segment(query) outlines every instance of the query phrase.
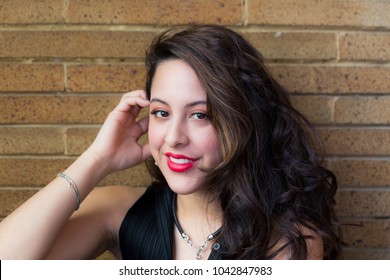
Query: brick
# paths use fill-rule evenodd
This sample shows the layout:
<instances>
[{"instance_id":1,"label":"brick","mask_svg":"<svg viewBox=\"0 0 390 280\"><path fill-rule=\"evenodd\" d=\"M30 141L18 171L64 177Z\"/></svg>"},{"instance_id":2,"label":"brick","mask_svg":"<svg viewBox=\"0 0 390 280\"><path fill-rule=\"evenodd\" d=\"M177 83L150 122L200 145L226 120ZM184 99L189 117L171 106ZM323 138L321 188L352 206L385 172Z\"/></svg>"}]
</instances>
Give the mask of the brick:
<instances>
[{"instance_id":1,"label":"brick","mask_svg":"<svg viewBox=\"0 0 390 280\"><path fill-rule=\"evenodd\" d=\"M59 154L64 152L64 145L62 133L62 130L57 128L29 127L10 127L4 126L0 128L0 154Z\"/></svg>"},{"instance_id":2,"label":"brick","mask_svg":"<svg viewBox=\"0 0 390 280\"><path fill-rule=\"evenodd\" d=\"M345 248L343 251L343 256L342 254L341 259L348 260L389 260L390 258L390 252L388 248L376 249L365 249L357 248L359 249L353 248Z\"/></svg>"},{"instance_id":3,"label":"brick","mask_svg":"<svg viewBox=\"0 0 390 280\"><path fill-rule=\"evenodd\" d=\"M151 177L148 172L146 167L143 163L131 168L117 172L111 173L98 184L102 186L107 185L120 185L138 187L145 187L150 185L151 181Z\"/></svg>"},{"instance_id":4,"label":"brick","mask_svg":"<svg viewBox=\"0 0 390 280\"><path fill-rule=\"evenodd\" d=\"M67 17L68 23L87 23L110 24L141 24L164 25L169 25L197 23L208 23L232 25L241 24L243 20L244 8L243 1L239 0L207 1L208 0L188 1L178 1L174 0L158 1L137 1L115 0L104 0L96 2L92 5L89 0L74 0L69 2L69 7Z\"/></svg>"},{"instance_id":5,"label":"brick","mask_svg":"<svg viewBox=\"0 0 390 280\"><path fill-rule=\"evenodd\" d=\"M390 129L386 128L319 128L318 131L324 143L327 155L338 155L342 156L361 155L367 156L374 155L383 156L390 155L390 137Z\"/></svg>"},{"instance_id":6,"label":"brick","mask_svg":"<svg viewBox=\"0 0 390 280\"><path fill-rule=\"evenodd\" d=\"M261 52L265 59L270 60L330 60L335 59L337 54L336 45L336 38L335 34L329 33L292 32L243 32L243 35Z\"/></svg>"},{"instance_id":7,"label":"brick","mask_svg":"<svg viewBox=\"0 0 390 280\"><path fill-rule=\"evenodd\" d=\"M341 35L339 40L340 56L340 60L354 60L358 61L363 60L387 61L390 60L390 51L388 47L390 44L390 34L387 32L366 32L362 33L361 32L357 33L348 33Z\"/></svg>"},{"instance_id":8,"label":"brick","mask_svg":"<svg viewBox=\"0 0 390 280\"><path fill-rule=\"evenodd\" d=\"M336 175L338 183L341 187L384 187L389 185L390 179L390 160L384 159L373 159L358 158L354 159L332 159L330 168Z\"/></svg>"},{"instance_id":9,"label":"brick","mask_svg":"<svg viewBox=\"0 0 390 280\"><path fill-rule=\"evenodd\" d=\"M65 155L79 155L85 151L93 142L99 132L100 126L98 127L86 127L68 128L65 133L66 137ZM138 142L143 145L147 142L147 134L143 135ZM139 117L140 118L144 117L148 112L148 110L142 110Z\"/></svg>"},{"instance_id":10,"label":"brick","mask_svg":"<svg viewBox=\"0 0 390 280\"><path fill-rule=\"evenodd\" d=\"M44 58L89 58L93 57L116 58L137 58L144 57L145 52L156 32L118 31L2 31L0 34L0 57L25 58L35 57Z\"/></svg>"},{"instance_id":11,"label":"brick","mask_svg":"<svg viewBox=\"0 0 390 280\"><path fill-rule=\"evenodd\" d=\"M313 66L291 65L271 65L270 68L276 79L290 91L296 93L312 93L335 94L358 93L366 94L370 93L377 94L390 92L390 79L386 78L390 76L390 67L374 65L375 66Z\"/></svg>"},{"instance_id":12,"label":"brick","mask_svg":"<svg viewBox=\"0 0 390 280\"><path fill-rule=\"evenodd\" d=\"M75 92L126 92L142 88L145 88L145 78L146 72L143 64L123 64L109 65L106 64L102 65L71 65L67 66L67 87L68 91Z\"/></svg>"},{"instance_id":13,"label":"brick","mask_svg":"<svg viewBox=\"0 0 390 280\"><path fill-rule=\"evenodd\" d=\"M82 153L90 146L97 135L99 131L99 128L91 127L87 128L70 128L66 130L66 154L69 155L79 155Z\"/></svg>"},{"instance_id":14,"label":"brick","mask_svg":"<svg viewBox=\"0 0 390 280\"><path fill-rule=\"evenodd\" d=\"M373 217L377 218L382 217L388 217L390 214L390 191L385 189L380 190L339 190L336 195L336 208L335 206L336 214L340 217Z\"/></svg>"},{"instance_id":15,"label":"brick","mask_svg":"<svg viewBox=\"0 0 390 280\"><path fill-rule=\"evenodd\" d=\"M27 24L50 23L63 23L64 21L63 13L64 7L64 0L43 0L37 1L15 0L2 0L0 8L0 24Z\"/></svg>"},{"instance_id":16,"label":"brick","mask_svg":"<svg viewBox=\"0 0 390 280\"><path fill-rule=\"evenodd\" d=\"M45 157L39 158L35 157L31 158L27 157L2 157L0 160L0 185L5 186L15 186L42 187L46 185L54 179L58 173L62 171L74 161L74 159L56 158Z\"/></svg>"},{"instance_id":17,"label":"brick","mask_svg":"<svg viewBox=\"0 0 390 280\"><path fill-rule=\"evenodd\" d=\"M106 95L92 96L78 96L72 95L70 96L0 96L0 123L18 124L33 124L38 123L42 124L71 123L83 123L92 124L97 123L99 124L103 122L108 114L117 104L120 98L114 95L110 96Z\"/></svg>"},{"instance_id":18,"label":"brick","mask_svg":"<svg viewBox=\"0 0 390 280\"><path fill-rule=\"evenodd\" d=\"M346 124L390 124L390 97L388 96L373 97L373 96L368 97L366 96L349 96L347 97L340 97L335 103L335 123Z\"/></svg>"},{"instance_id":19,"label":"brick","mask_svg":"<svg viewBox=\"0 0 390 280\"><path fill-rule=\"evenodd\" d=\"M73 158L36 157L4 157L0 159L0 186L12 187L43 187L53 180L59 172L67 168L75 159ZM111 173L98 184L99 186L112 185L125 185L139 187L147 187L151 182L151 178L144 164L139 165L129 169L117 172Z\"/></svg>"},{"instance_id":20,"label":"brick","mask_svg":"<svg viewBox=\"0 0 390 280\"><path fill-rule=\"evenodd\" d=\"M292 96L291 99L293 106L307 118L311 122L317 124L322 124L329 123L333 122L333 106L334 102L332 97L316 96Z\"/></svg>"},{"instance_id":21,"label":"brick","mask_svg":"<svg viewBox=\"0 0 390 280\"><path fill-rule=\"evenodd\" d=\"M0 64L0 92L7 92L11 91L18 92L31 92L64 91L64 67L61 65L28 64L27 64Z\"/></svg>"},{"instance_id":22,"label":"brick","mask_svg":"<svg viewBox=\"0 0 390 280\"><path fill-rule=\"evenodd\" d=\"M0 188L0 215L1 217L5 217L7 216L30 197L37 192L37 189L18 189Z\"/></svg>"},{"instance_id":23,"label":"brick","mask_svg":"<svg viewBox=\"0 0 390 280\"><path fill-rule=\"evenodd\" d=\"M343 223L347 224L342 228L344 237L347 244L353 247L358 248L375 248L390 247L390 220L388 219L370 220L366 219L358 220L348 220ZM347 225L349 224L355 224L353 225Z\"/></svg>"},{"instance_id":24,"label":"brick","mask_svg":"<svg viewBox=\"0 0 390 280\"><path fill-rule=\"evenodd\" d=\"M287 0L283 1L275 0L252 0L248 2L248 24L272 25L325 26L367 27L390 27L390 8L387 1L379 0L366 1L362 0L319 1L317 0Z\"/></svg>"}]
</instances>

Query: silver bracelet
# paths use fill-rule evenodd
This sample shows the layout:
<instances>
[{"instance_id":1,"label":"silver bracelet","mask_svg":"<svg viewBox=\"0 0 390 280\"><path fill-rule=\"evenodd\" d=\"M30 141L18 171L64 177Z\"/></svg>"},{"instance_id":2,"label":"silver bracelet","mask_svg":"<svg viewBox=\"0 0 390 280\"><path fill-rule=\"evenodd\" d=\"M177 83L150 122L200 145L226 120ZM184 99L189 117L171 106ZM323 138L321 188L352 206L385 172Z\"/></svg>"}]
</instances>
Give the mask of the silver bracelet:
<instances>
[{"instance_id":1,"label":"silver bracelet","mask_svg":"<svg viewBox=\"0 0 390 280\"><path fill-rule=\"evenodd\" d=\"M74 181L74 180L70 178L70 177L63 173L59 173L57 176L57 177L61 177L65 179L69 184L70 186L73 190L75 194L76 198L76 206L75 211L79 209L81 203L81 199L79 191L77 185Z\"/></svg>"}]
</instances>

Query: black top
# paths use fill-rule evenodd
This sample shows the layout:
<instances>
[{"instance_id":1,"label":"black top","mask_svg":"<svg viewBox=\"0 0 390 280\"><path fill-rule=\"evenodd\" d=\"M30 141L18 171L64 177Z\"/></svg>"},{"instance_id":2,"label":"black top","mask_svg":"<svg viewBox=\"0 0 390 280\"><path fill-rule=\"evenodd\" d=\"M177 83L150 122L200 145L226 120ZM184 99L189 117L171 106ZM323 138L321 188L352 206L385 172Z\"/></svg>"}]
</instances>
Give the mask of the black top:
<instances>
[{"instance_id":1,"label":"black top","mask_svg":"<svg viewBox=\"0 0 390 280\"><path fill-rule=\"evenodd\" d=\"M173 236L174 222L172 205L174 194L168 186L155 185L151 185L133 206L128 211L121 225L119 233L119 241L123 260L171 260L173 256ZM221 259L221 254L216 251L220 251L220 244L214 243L209 259ZM195 249L194 251L194 260L195 258Z\"/></svg>"}]
</instances>

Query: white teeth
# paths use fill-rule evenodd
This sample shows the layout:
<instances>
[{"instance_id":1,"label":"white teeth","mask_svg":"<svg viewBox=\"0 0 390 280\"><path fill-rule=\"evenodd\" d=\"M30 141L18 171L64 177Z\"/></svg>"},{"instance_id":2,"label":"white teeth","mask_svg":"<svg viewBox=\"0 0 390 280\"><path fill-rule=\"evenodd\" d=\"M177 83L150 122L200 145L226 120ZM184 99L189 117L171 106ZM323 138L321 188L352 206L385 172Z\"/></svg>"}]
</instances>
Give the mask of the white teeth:
<instances>
[{"instance_id":1,"label":"white teeth","mask_svg":"<svg viewBox=\"0 0 390 280\"><path fill-rule=\"evenodd\" d=\"M175 163L178 164L186 164L190 162L192 161L184 158L179 158L179 159L171 157L170 157L170 160Z\"/></svg>"}]
</instances>

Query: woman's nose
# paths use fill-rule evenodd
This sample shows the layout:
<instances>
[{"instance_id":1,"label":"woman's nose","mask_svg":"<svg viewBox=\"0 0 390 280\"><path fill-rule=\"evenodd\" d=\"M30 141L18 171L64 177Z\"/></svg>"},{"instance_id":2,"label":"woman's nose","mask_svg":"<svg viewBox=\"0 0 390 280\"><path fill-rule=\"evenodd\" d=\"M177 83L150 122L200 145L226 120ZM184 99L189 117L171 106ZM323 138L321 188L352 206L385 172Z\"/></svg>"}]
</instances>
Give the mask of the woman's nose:
<instances>
[{"instance_id":1,"label":"woman's nose","mask_svg":"<svg viewBox=\"0 0 390 280\"><path fill-rule=\"evenodd\" d=\"M167 128L165 139L165 141L168 145L172 147L183 146L187 144L188 144L188 139L185 125L178 120L171 120Z\"/></svg>"}]
</instances>

